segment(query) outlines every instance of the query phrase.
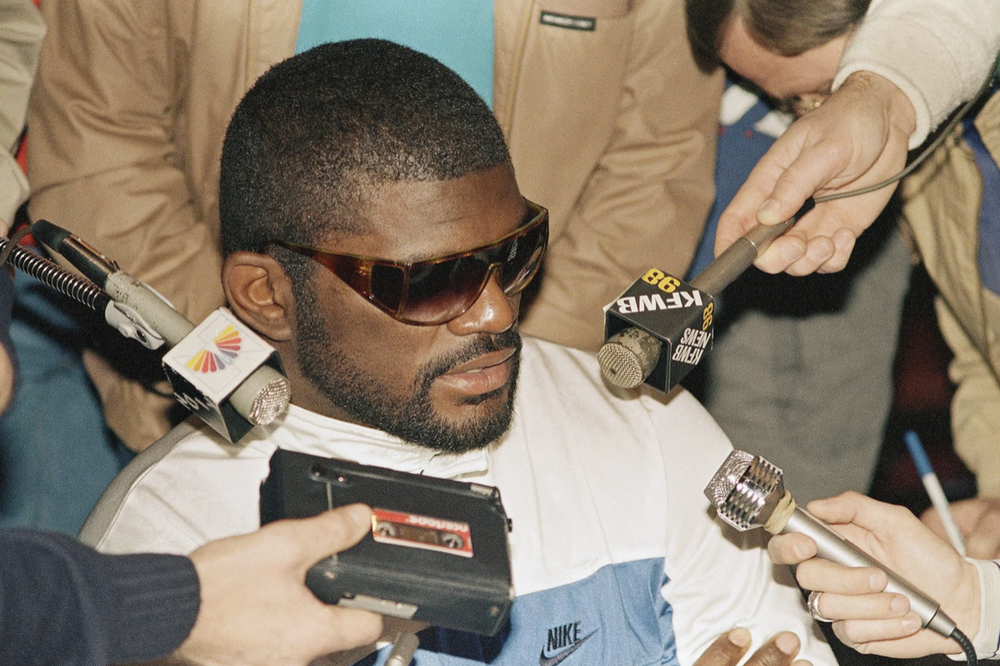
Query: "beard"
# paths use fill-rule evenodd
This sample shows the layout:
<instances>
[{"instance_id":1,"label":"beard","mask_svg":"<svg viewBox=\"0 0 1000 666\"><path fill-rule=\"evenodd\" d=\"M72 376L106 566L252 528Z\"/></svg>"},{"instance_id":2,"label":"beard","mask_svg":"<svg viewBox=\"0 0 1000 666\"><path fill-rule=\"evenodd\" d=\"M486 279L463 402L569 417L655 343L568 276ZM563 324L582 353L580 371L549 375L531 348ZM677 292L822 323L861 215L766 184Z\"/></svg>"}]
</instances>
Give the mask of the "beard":
<instances>
[{"instance_id":1,"label":"beard","mask_svg":"<svg viewBox=\"0 0 1000 666\"><path fill-rule=\"evenodd\" d=\"M307 296L305 300L297 298L298 327L296 360L303 374L327 399L364 425L384 431L405 441L445 453L461 453L484 448L501 437L508 429L512 419L522 341L515 328L496 335L483 333L471 337L463 348L427 363L416 374L409 396L398 399L375 384L369 374L338 348L320 317L312 299ZM511 360L510 378L506 385L488 393L468 397L463 403L474 407L472 416L461 423L451 423L435 411L430 395L434 380L454 368L487 353L513 347L517 349Z\"/></svg>"}]
</instances>

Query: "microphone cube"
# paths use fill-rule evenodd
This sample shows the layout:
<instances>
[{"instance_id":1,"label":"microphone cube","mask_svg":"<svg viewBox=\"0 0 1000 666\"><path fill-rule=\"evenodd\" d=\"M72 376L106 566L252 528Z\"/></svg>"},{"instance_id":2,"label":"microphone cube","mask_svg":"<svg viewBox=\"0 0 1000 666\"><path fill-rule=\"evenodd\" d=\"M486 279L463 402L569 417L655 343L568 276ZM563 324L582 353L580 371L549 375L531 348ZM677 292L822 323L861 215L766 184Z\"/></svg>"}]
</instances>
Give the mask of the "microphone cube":
<instances>
[{"instance_id":1,"label":"microphone cube","mask_svg":"<svg viewBox=\"0 0 1000 666\"><path fill-rule=\"evenodd\" d=\"M178 401L210 425L230 442L237 442L253 427L252 423L238 413L230 401L232 394L260 367L266 365L284 373L276 350L227 309L219 307L163 356L163 368Z\"/></svg>"},{"instance_id":2,"label":"microphone cube","mask_svg":"<svg viewBox=\"0 0 1000 666\"><path fill-rule=\"evenodd\" d=\"M659 357L644 383L660 391L667 392L674 388L701 360L706 351L711 349L714 337L713 315L715 307L713 296L659 269L650 268L615 300L605 308L605 340L609 339L627 329L639 329L662 343Z\"/></svg>"}]
</instances>

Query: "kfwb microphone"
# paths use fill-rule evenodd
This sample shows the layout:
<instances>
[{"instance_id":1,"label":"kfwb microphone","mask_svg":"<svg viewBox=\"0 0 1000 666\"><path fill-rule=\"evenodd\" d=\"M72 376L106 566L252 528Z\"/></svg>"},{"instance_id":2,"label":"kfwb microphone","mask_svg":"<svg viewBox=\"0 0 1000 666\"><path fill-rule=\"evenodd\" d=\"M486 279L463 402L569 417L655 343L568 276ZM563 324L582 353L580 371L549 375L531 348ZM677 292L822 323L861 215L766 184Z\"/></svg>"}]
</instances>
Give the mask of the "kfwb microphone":
<instances>
[{"instance_id":1,"label":"kfwb microphone","mask_svg":"<svg viewBox=\"0 0 1000 666\"><path fill-rule=\"evenodd\" d=\"M911 608L921 619L924 626L945 637L953 637L956 627L955 622L940 610L939 604L928 597L902 578L843 538L824 523L798 506L789 492L784 490L782 470L759 456L736 450L730 453L705 489L705 494L717 509L718 515L726 522L741 531L762 526L771 534L798 533L807 535L817 543L818 557L850 567L875 567L885 571L888 576L886 591L904 595L909 599Z\"/></svg>"},{"instance_id":2,"label":"kfwb microphone","mask_svg":"<svg viewBox=\"0 0 1000 666\"><path fill-rule=\"evenodd\" d=\"M598 354L602 374L609 383L620 388L634 388L644 383L664 392L671 390L696 366L711 347L714 337L714 297L747 269L769 245L816 205L810 197L793 217L777 225L757 225L733 244L688 284L654 267L648 270L612 303L605 307L605 342Z\"/></svg>"},{"instance_id":3,"label":"kfwb microphone","mask_svg":"<svg viewBox=\"0 0 1000 666\"><path fill-rule=\"evenodd\" d=\"M286 411L290 400L290 387L275 350L223 307L217 310L196 327L161 296L71 233L45 220L37 220L32 227L32 233L37 239L63 256L110 297L110 302L103 301L107 322L125 335L136 339L149 349L156 349L165 343L171 348L163 357L163 368L178 400L230 441L238 441L255 425L266 425Z\"/></svg>"}]
</instances>

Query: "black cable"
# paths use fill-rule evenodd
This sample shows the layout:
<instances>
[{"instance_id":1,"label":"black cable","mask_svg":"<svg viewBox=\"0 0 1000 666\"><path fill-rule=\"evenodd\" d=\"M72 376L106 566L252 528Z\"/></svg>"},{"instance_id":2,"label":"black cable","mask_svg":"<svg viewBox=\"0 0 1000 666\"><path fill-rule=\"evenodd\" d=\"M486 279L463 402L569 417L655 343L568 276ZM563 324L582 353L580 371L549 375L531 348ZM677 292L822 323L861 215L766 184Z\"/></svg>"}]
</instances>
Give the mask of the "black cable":
<instances>
[{"instance_id":1,"label":"black cable","mask_svg":"<svg viewBox=\"0 0 1000 666\"><path fill-rule=\"evenodd\" d=\"M965 653L969 666L977 666L978 660L974 647L968 637L956 627L949 636L960 645Z\"/></svg>"}]
</instances>

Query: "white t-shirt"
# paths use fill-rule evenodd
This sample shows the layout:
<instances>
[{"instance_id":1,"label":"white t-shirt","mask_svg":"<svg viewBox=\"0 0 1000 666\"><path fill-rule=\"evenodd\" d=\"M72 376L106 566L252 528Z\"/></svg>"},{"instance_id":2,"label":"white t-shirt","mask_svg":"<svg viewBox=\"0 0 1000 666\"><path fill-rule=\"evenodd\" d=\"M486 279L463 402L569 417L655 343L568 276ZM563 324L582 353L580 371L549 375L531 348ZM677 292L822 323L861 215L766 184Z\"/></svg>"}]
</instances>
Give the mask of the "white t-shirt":
<instances>
[{"instance_id":1,"label":"white t-shirt","mask_svg":"<svg viewBox=\"0 0 1000 666\"><path fill-rule=\"evenodd\" d=\"M497 486L514 529L510 535L515 598L509 629L493 639L443 630L422 638L418 664L467 664L488 661L495 666L530 663L555 664L565 649L567 664L691 664L717 636L737 625L750 629L758 645L783 629L797 632L803 644L800 656L819 666L836 663L805 610L797 587L775 582L776 571L768 560L760 530L740 535L716 520L702 491L732 447L707 412L685 391L663 400L651 395L613 397L601 380L594 356L526 337L513 422L508 432L489 449L461 455L443 455L405 443L377 430L333 420L293 406L282 421L254 431L240 446L227 443L206 427L186 425L144 453L115 482L81 536L104 552L152 551L186 553L208 541L258 528L258 490L275 447Z\"/></svg>"}]
</instances>

